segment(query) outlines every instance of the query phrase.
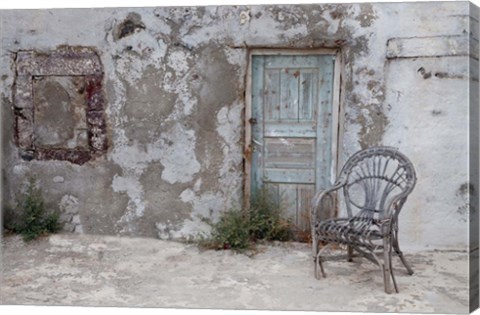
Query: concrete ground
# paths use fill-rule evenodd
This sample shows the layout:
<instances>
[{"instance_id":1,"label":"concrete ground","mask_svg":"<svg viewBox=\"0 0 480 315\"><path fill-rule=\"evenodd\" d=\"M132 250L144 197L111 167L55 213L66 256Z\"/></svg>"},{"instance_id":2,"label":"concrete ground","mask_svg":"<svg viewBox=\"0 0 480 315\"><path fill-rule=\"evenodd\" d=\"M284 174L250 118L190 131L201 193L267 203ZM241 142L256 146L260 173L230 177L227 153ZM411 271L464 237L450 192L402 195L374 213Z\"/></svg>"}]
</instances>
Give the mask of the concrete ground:
<instances>
[{"instance_id":1,"label":"concrete ground","mask_svg":"<svg viewBox=\"0 0 480 315\"><path fill-rule=\"evenodd\" d=\"M296 310L337 311L468 313L468 257L466 252L456 251L432 251L406 255L415 271L414 275L408 276L396 258L394 267L400 294L384 294L381 275L376 266L364 259L356 258L354 262L338 261L326 261L327 279L314 280L310 248L306 244L294 243L279 243L259 248L259 253L252 257L227 251L200 251L195 245L149 239L64 234L56 235L26 244L17 236L3 238L2 259L3 277L0 290L1 304L113 306L202 308Z\"/></svg>"}]
</instances>

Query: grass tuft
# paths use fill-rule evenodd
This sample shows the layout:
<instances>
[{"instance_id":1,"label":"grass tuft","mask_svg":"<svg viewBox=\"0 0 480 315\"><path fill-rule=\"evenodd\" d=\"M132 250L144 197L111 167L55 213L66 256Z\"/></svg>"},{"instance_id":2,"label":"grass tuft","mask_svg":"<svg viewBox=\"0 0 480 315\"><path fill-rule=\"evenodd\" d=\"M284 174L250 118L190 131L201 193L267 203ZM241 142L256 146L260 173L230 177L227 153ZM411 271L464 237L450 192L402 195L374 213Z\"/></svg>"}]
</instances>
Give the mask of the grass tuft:
<instances>
[{"instance_id":1,"label":"grass tuft","mask_svg":"<svg viewBox=\"0 0 480 315\"><path fill-rule=\"evenodd\" d=\"M254 249L256 244L260 241L287 241L292 239L292 224L290 220L284 218L283 210L279 201L265 189L260 189L252 198L251 203L249 208L244 210L232 209L223 212L218 222L214 223L210 223L212 230L210 237L201 239L200 244L201 247L220 250L221 249L232 249L241 252Z\"/></svg>"},{"instance_id":2,"label":"grass tuft","mask_svg":"<svg viewBox=\"0 0 480 315\"><path fill-rule=\"evenodd\" d=\"M35 184L34 178L30 178L26 191L17 201L17 205L15 212L19 214L19 219L13 226L13 231L22 235L23 239L26 241L30 241L37 238L42 235L58 232L60 228L59 219L59 212L47 211L43 197L40 190Z\"/></svg>"}]
</instances>

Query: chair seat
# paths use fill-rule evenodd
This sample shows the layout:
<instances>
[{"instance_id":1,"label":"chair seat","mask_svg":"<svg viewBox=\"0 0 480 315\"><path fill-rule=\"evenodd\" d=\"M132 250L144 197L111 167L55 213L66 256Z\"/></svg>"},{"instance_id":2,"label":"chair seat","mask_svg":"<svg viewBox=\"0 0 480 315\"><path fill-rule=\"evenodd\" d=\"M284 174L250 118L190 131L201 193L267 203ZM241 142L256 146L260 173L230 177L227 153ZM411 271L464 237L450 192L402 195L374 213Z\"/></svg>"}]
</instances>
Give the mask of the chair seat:
<instances>
[{"instance_id":1,"label":"chair seat","mask_svg":"<svg viewBox=\"0 0 480 315\"><path fill-rule=\"evenodd\" d=\"M379 225L376 220L368 218L356 217L351 218L336 218L318 222L315 226L315 233L318 240L328 242L334 242L348 245L352 245L370 247L376 247L380 245L374 241L383 239L384 235L381 231Z\"/></svg>"}]
</instances>

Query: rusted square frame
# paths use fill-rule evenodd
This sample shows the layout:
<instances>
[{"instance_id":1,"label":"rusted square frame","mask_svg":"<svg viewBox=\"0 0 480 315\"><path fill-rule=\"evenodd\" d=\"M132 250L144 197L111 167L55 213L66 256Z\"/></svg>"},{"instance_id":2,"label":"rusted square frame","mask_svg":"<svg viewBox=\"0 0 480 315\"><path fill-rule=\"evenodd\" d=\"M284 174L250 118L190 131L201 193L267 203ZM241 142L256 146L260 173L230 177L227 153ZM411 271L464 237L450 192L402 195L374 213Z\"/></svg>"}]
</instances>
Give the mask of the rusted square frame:
<instances>
[{"instance_id":1,"label":"rusted square frame","mask_svg":"<svg viewBox=\"0 0 480 315\"><path fill-rule=\"evenodd\" d=\"M108 147L108 140L106 134L106 124L104 114L104 97L102 91L103 69L99 56L93 49L85 47L70 47L66 46L47 53L39 53L35 51L19 51L16 55L16 69L13 95L15 124L14 131L16 145L20 148L20 156L26 160L65 160L77 164L82 164L107 151ZM34 122L33 79L45 76L80 76L85 78L86 117L87 123L88 150L60 148L46 148L35 145L34 136Z\"/></svg>"}]
</instances>

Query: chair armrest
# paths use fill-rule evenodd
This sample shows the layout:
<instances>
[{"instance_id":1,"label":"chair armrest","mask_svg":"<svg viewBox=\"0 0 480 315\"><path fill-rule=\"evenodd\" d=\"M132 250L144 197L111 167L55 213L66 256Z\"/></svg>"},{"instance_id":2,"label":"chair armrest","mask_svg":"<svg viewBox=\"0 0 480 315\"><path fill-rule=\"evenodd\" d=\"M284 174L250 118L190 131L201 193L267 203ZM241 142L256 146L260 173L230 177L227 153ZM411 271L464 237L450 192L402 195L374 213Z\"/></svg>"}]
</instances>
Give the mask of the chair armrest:
<instances>
[{"instance_id":1,"label":"chair armrest","mask_svg":"<svg viewBox=\"0 0 480 315\"><path fill-rule=\"evenodd\" d=\"M312 202L310 214L310 220L312 227L312 229L317 220L317 213L318 209L322 203L322 202L325 197L329 197L332 198L331 192L332 193L342 188L345 184L344 180L342 181L340 182L335 183L335 185L327 189L322 189L316 192L315 196L312 198Z\"/></svg>"}]
</instances>

